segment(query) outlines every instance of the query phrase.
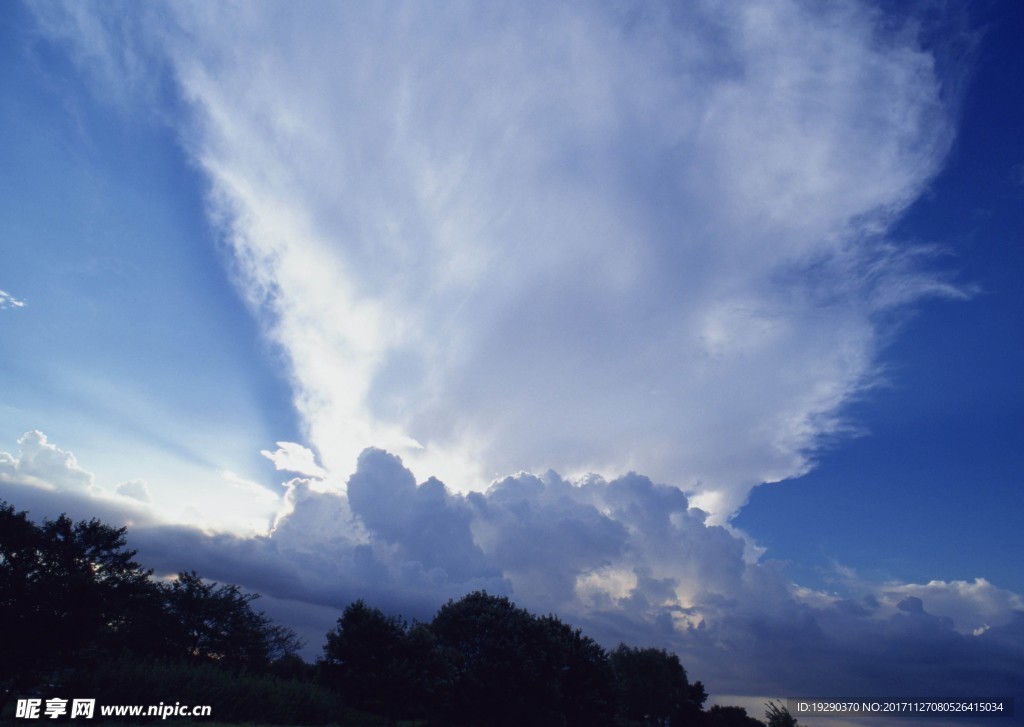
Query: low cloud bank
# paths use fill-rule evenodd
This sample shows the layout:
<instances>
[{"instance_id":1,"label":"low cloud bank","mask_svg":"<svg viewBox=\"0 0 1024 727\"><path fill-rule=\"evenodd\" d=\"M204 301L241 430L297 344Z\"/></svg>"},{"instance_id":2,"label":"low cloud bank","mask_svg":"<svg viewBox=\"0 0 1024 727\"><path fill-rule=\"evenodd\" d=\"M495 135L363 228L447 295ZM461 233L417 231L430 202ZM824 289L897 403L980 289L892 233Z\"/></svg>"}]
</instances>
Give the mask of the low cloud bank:
<instances>
[{"instance_id":1,"label":"low cloud bank","mask_svg":"<svg viewBox=\"0 0 1024 727\"><path fill-rule=\"evenodd\" d=\"M619 642L666 647L678 653L690 672L718 693L862 698L919 696L980 698L1014 694L1024 678L1019 646L1024 642L1024 598L981 579L919 584L866 582L847 571L834 592L811 591L788 580L783 563L752 559L742 538L713 524L678 490L633 473L610 481L594 476L570 482L551 471L541 476L522 474L496 482L484 492L454 493L435 478L419 483L398 457L378 449L364 450L345 490L332 489L320 479L305 477L290 480L277 517L266 535L249 538L148 521L132 527L129 535L143 562L163 573L192 568L211 579L236 583L265 595L272 614L307 637L312 657L343 607L358 598L407 617L429 618L444 601L477 589L508 596L533 612L554 612L610 647ZM59 502L76 517L91 517L90 507L99 502L101 516L116 524L133 518L135 500L123 496L121 511L93 492L45 489L37 482L19 485L4 476L2 496L36 516L55 514ZM64 470L80 472L73 458L63 458ZM0 455L8 469L14 455Z\"/></svg>"}]
</instances>

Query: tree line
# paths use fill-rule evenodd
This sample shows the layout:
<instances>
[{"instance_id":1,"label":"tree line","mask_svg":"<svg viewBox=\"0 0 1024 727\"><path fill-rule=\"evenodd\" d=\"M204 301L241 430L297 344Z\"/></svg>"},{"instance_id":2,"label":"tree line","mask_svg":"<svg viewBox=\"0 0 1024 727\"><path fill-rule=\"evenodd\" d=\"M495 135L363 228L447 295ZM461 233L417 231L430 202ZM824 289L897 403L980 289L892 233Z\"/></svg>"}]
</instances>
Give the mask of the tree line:
<instances>
[{"instance_id":1,"label":"tree line","mask_svg":"<svg viewBox=\"0 0 1024 727\"><path fill-rule=\"evenodd\" d=\"M347 607L328 636L318 667L322 678L355 707L394 719L423 719L429 724L460 725L529 725L617 727L765 727L765 723L749 716L743 708L716 705L704 710L707 693L701 681L691 682L677 655L655 648L638 648L621 644L610 651L553 615L535 616L504 597L477 591L443 605L429 623L409 623L358 600ZM770 703L766 715L770 727L796 727L796 722L781 705Z\"/></svg>"},{"instance_id":2,"label":"tree line","mask_svg":"<svg viewBox=\"0 0 1024 727\"><path fill-rule=\"evenodd\" d=\"M253 605L258 597L235 586L208 582L192 571L162 582L135 560L136 551L126 548L126 528L114 528L95 519L75 523L65 515L38 524L0 500L0 621L5 627L0 679L6 702L39 689L74 691L106 703L211 703L216 721L249 721L286 724L352 724L622 726L766 727L740 707L704 706L708 695L700 680L692 683L677 656L664 650L620 645L610 651L553 615L535 616L504 597L477 591L443 605L429 622L408 622L359 600L347 606L326 638L321 657L312 665L297 656L303 645L292 630L275 623ZM795 727L796 722L782 706L770 702L765 716L768 727Z\"/></svg>"}]
</instances>

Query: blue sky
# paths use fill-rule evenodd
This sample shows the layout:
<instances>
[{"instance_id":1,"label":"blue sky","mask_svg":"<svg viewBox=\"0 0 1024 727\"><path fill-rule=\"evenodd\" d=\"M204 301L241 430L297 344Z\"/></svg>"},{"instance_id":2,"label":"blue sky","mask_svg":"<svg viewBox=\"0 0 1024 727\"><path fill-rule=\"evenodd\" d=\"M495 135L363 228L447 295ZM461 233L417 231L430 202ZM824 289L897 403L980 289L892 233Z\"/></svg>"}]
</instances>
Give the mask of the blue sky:
<instances>
[{"instance_id":1,"label":"blue sky","mask_svg":"<svg viewBox=\"0 0 1024 727\"><path fill-rule=\"evenodd\" d=\"M892 688L892 672L917 689L966 682L962 672L930 673L917 657L937 653L998 685L1020 683L1024 605L1019 517L1024 477L1021 208L1024 180L1021 9L1006 1L939 13L925 3L901 14L854 1L821 7L780 2L760 5L458 8L309 6L295 13L281 5L5 5L0 30L0 211L0 413L0 496L40 517L64 511L129 523L144 559L166 572L189 568L263 592L277 614L317 643L342 606L360 596L416 616L477 586L508 594L531 609L557 611L612 645L619 639L673 648L713 693L783 697ZM791 653L784 669L769 655Z\"/></svg>"},{"instance_id":2,"label":"blue sky","mask_svg":"<svg viewBox=\"0 0 1024 727\"><path fill-rule=\"evenodd\" d=\"M869 436L843 442L823 457L816 471L778 487L759 488L734 522L760 535L779 557L821 567L833 557L888 576L923 580L938 572L960 579L975 571L1020 593L1024 576L1018 565L1021 549L1018 526L1007 516L1021 501L1024 389L1024 342L1019 333L1024 314L1024 295L1018 281L1024 257L1019 243L1024 222L1020 159L1024 154L1024 88L1018 70L1024 62L1016 36L1022 21L1020 10L1004 4L975 20L984 31L974 55L960 113L956 143L942 171L895 228L898 237L930 240L945 247L960 280L976 283L980 292L966 305L935 302L919 306L882 354L891 385L850 408Z\"/></svg>"}]
</instances>

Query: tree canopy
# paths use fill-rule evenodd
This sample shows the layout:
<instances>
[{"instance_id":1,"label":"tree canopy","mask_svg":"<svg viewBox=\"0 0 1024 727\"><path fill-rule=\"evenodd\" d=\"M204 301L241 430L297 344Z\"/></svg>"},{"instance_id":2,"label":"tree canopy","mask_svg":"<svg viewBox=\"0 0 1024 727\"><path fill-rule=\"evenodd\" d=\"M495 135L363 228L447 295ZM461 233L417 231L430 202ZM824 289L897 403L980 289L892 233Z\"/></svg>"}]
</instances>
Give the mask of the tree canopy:
<instances>
[{"instance_id":1,"label":"tree canopy","mask_svg":"<svg viewBox=\"0 0 1024 727\"><path fill-rule=\"evenodd\" d=\"M609 653L596 642L554 616L537 617L506 598L478 591L444 604L429 623L409 623L358 600L348 606L327 638L319 668L325 679L341 691L352 705L395 719L425 718L433 725L530 725L646 727L765 727L742 708L717 706L704 710L707 693L701 681L690 683L678 656L662 649L630 647L622 643ZM784 708L772 704L773 720L789 715ZM777 723L782 727L795 726L795 720Z\"/></svg>"},{"instance_id":2,"label":"tree canopy","mask_svg":"<svg viewBox=\"0 0 1024 727\"><path fill-rule=\"evenodd\" d=\"M95 519L75 523L65 515L37 524L5 502L0 502L0 620L5 626L5 658L0 661L0 681L19 688L29 685L44 672L72 668L101 656L126 653L167 659L214 662L221 666L238 669L266 669L274 660L296 651L300 645L292 630L274 623L251 606L257 595L243 593L237 586L206 583L195 572L181 573L168 583L153 580L152 572L135 561L136 551L126 548L126 528L114 528Z\"/></svg>"},{"instance_id":3,"label":"tree canopy","mask_svg":"<svg viewBox=\"0 0 1024 727\"><path fill-rule=\"evenodd\" d=\"M151 572L134 561L135 551L126 549L125 528L113 528L94 520L73 523L65 514L37 525L6 503L0 503L0 620L5 626L5 649L11 657L1 660L0 676L16 682L29 681L42 670L73 662L86 649L115 648L132 642L138 620L158 606L158 589L151 579Z\"/></svg>"},{"instance_id":4,"label":"tree canopy","mask_svg":"<svg viewBox=\"0 0 1024 727\"><path fill-rule=\"evenodd\" d=\"M242 592L237 585L205 582L196 572L180 572L176 578L163 588L166 608L174 626L172 639L177 651L194 660L215 662L225 667L237 669L264 669L276 660L293 653L301 646L291 629L273 623L264 613L255 610L251 605L260 595Z\"/></svg>"}]
</instances>

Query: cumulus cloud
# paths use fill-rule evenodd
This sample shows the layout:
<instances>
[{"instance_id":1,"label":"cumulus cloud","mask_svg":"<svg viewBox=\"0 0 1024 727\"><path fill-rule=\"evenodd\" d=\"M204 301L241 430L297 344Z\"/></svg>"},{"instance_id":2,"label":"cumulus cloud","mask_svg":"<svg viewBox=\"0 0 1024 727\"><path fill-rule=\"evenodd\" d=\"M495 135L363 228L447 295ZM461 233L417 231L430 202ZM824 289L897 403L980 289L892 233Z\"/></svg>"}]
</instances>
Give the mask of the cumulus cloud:
<instances>
[{"instance_id":1,"label":"cumulus cloud","mask_svg":"<svg viewBox=\"0 0 1024 727\"><path fill-rule=\"evenodd\" d=\"M716 693L843 698L922 696L978 698L1016 694L1024 674L1018 651L1024 637L1024 597L981 579L921 583L871 582L846 569L830 591L802 588L786 575L784 564L745 557L745 543L724 526L714 525L680 490L632 472L610 480L594 475L569 480L552 471L506 477L481 491L458 494L433 477L420 483L400 458L380 449L365 449L343 490L312 478L291 479L269 535L244 536L158 522L133 498L146 493L142 481L121 483L117 497L103 497L72 457L35 431L23 436L18 457L0 452L0 496L39 519L68 511L75 519L97 517L115 525L130 524L129 543L144 564L162 574L193 569L214 580L235 583L266 596L278 619L301 630L313 658L343 607L358 598L408 617L427 619L447 600L477 589L505 595L537 613L555 612L611 648L620 642L669 648L679 654L688 671ZM58 474L76 472L77 484L69 485Z\"/></svg>"},{"instance_id":2,"label":"cumulus cloud","mask_svg":"<svg viewBox=\"0 0 1024 727\"><path fill-rule=\"evenodd\" d=\"M874 381L882 312L929 295L963 295L929 267L928 251L884 238L891 221L925 188L949 147L951 108L933 55L919 44L914 24L893 25L859 2L755 5L394 5L386 12L358 4L308 7L175 4L134 9L129 34L113 12L43 13L52 33L71 40L100 73L148 59L169 73L192 112L173 122L210 183L210 210L233 252L239 286L289 360L297 410L325 469L343 477L367 445L392 451L461 490L515 471L620 474L633 468L691 492L718 523L743 504L752 486L805 473L822 438L844 431L843 405ZM320 475L288 445L269 456L280 466Z\"/></svg>"},{"instance_id":3,"label":"cumulus cloud","mask_svg":"<svg viewBox=\"0 0 1024 727\"><path fill-rule=\"evenodd\" d=\"M710 524L679 490L634 473L610 480L594 476L570 481L553 472L505 478L481 492L455 493L434 478L420 483L397 456L372 448L361 455L345 492L324 491L305 478L289 482L288 503L269 536L249 537L206 533L183 526L135 529L132 541L146 564L170 572L191 567L214 579L238 582L275 600L278 618L295 620L309 640L313 656L344 606L360 597L391 612L427 620L444 601L478 588L508 596L537 613L555 612L610 647L622 642L670 648L678 653L690 673L717 693L842 698L961 695L976 698L1015 694L1024 672L1018 653L1024 630L1024 598L987 582L873 583L850 574L832 591L802 588L787 577L783 564L745 559L743 542L723 527Z\"/></svg>"},{"instance_id":4,"label":"cumulus cloud","mask_svg":"<svg viewBox=\"0 0 1024 727\"><path fill-rule=\"evenodd\" d=\"M93 475L80 467L74 455L61 449L48 441L46 435L36 429L25 434L17 440L21 450L17 456L7 452L0 452L0 480L13 483L31 485L53 490L87 492L93 485Z\"/></svg>"},{"instance_id":5,"label":"cumulus cloud","mask_svg":"<svg viewBox=\"0 0 1024 727\"><path fill-rule=\"evenodd\" d=\"M91 519L95 517L113 524L149 525L160 519L149 505L147 484L141 480L133 480L122 483L111 492L94 484L94 475L79 464L74 454L50 442L45 434L36 429L25 433L18 441L20 449L17 455L0 450L0 499L29 512L35 519L54 518L65 512L76 519Z\"/></svg>"},{"instance_id":6,"label":"cumulus cloud","mask_svg":"<svg viewBox=\"0 0 1024 727\"><path fill-rule=\"evenodd\" d=\"M931 581L925 584L895 584L881 592L885 603L891 603L899 599L897 607L905 603L928 604L931 613L950 622L959 633L979 635L993 627L1002 627L1012 623L1015 613L1024 612L1024 598L1017 594L998 588L983 578L977 578L972 581Z\"/></svg>"},{"instance_id":7,"label":"cumulus cloud","mask_svg":"<svg viewBox=\"0 0 1024 727\"><path fill-rule=\"evenodd\" d=\"M302 564L314 602L342 604L369 593L379 603L425 618L446 598L485 585L538 612L555 611L611 646L621 640L637 644L670 645L693 673L720 692L814 696L988 694L1011 693L1024 671L1014 656L1024 622L1024 599L985 581L917 584L874 583L851 576L838 592L805 590L788 579L780 563L747 561L743 542L723 527L714 525L678 490L633 473L610 480L592 476L570 482L552 471L540 476L522 474L496 482L483 492L455 494L434 478L419 484L398 457L372 448L363 453L345 493L304 493L263 545ZM317 552L304 546L301 534L314 522L320 540L334 544Z\"/></svg>"}]
</instances>

